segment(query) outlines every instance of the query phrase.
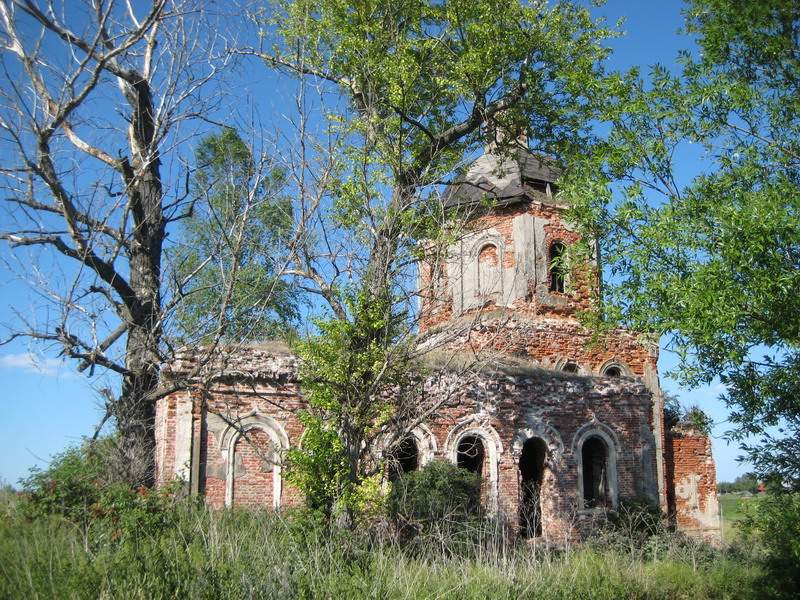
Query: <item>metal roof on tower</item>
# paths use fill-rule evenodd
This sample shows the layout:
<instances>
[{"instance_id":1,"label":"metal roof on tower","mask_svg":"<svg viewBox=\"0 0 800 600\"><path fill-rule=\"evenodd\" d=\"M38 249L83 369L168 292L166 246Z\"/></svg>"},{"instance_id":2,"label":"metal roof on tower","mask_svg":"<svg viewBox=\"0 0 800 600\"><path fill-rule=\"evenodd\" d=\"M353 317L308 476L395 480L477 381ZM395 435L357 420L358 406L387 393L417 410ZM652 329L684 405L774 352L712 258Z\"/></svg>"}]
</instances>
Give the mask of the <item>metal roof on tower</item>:
<instances>
[{"instance_id":1,"label":"metal roof on tower","mask_svg":"<svg viewBox=\"0 0 800 600\"><path fill-rule=\"evenodd\" d=\"M489 151L478 158L448 186L443 195L444 206L449 208L477 204L488 198L495 200L492 204L496 206L506 206L528 199L532 199L559 205L555 197L555 182L560 174L552 159L522 148L513 148L502 154Z\"/></svg>"}]
</instances>

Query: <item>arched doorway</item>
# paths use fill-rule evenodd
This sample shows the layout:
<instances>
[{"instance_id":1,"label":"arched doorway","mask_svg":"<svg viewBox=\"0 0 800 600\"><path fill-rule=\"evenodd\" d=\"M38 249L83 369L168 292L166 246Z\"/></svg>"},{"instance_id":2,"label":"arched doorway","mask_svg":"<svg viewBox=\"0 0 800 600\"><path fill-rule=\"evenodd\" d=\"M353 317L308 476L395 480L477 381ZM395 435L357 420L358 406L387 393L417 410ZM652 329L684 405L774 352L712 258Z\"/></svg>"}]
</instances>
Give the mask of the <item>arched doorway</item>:
<instances>
[{"instance_id":1,"label":"arched doorway","mask_svg":"<svg viewBox=\"0 0 800 600\"><path fill-rule=\"evenodd\" d=\"M598 436L590 436L583 444L581 452L582 456L583 498L585 508L603 507L609 505L609 492L607 466L608 450L604 441Z\"/></svg>"},{"instance_id":2,"label":"arched doorway","mask_svg":"<svg viewBox=\"0 0 800 600\"><path fill-rule=\"evenodd\" d=\"M532 537L541 535L542 531L541 504L541 492L544 475L545 461L547 446L541 438L533 437L524 442L519 461L520 483L520 532L525 537Z\"/></svg>"},{"instance_id":3,"label":"arched doorway","mask_svg":"<svg viewBox=\"0 0 800 600\"><path fill-rule=\"evenodd\" d=\"M483 476L486 453L483 442L479 436L473 435L466 435L459 440L457 448L457 466L468 470L479 475Z\"/></svg>"},{"instance_id":4,"label":"arched doorway","mask_svg":"<svg viewBox=\"0 0 800 600\"><path fill-rule=\"evenodd\" d=\"M499 458L503 452L503 446L498 434L490 424L474 417L470 417L463 420L450 431L445 442L445 455L457 466L479 474L482 478L482 500L488 514L492 515L496 514L497 509L499 470Z\"/></svg>"},{"instance_id":5,"label":"arched doorway","mask_svg":"<svg viewBox=\"0 0 800 600\"><path fill-rule=\"evenodd\" d=\"M389 478L392 480L403 474L418 470L420 464L420 460L419 447L416 439L413 435L409 435L400 442L391 453L389 464Z\"/></svg>"}]
</instances>

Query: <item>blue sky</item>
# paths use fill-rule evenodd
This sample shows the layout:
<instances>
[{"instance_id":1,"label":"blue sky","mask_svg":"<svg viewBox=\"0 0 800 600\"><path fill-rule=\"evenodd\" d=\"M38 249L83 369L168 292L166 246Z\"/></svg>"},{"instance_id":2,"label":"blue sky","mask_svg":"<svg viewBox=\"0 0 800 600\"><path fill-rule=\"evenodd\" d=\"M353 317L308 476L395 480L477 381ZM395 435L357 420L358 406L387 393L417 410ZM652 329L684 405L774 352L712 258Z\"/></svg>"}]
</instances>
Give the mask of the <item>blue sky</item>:
<instances>
[{"instance_id":1,"label":"blue sky","mask_svg":"<svg viewBox=\"0 0 800 600\"><path fill-rule=\"evenodd\" d=\"M25 475L31 466L44 464L50 456L84 436L92 434L101 414L97 394L85 376L76 373L72 364L63 362L43 348L18 341L0 348L0 478L12 484ZM621 15L626 17L624 37L610 42L615 51L610 63L611 68L624 69L639 65L645 74L649 65L659 62L672 67L679 49L691 49L691 40L676 34L681 25L681 3L676 1L655 1L611 0L596 13L606 16L612 25ZM675 394L687 405L697 404L709 413L716 423L713 433L719 480L731 480L748 469L735 461L739 450L723 441L722 435L726 429L727 410L716 398L722 389L716 384L690 391L683 390L662 375L676 364L675 357L663 352L659 364L664 389ZM0 259L0 324L13 325L22 315L32 319L37 316L33 306L39 303L31 290L4 265L15 262L10 250L3 244ZM257 110L260 122L265 122L280 109L280 95L275 93L275 81L261 67L253 71L249 90L241 91L257 98L264 98L264 104ZM678 165L681 175L687 179L697 171L697 157L687 152ZM95 380L94 386L103 385Z\"/></svg>"}]
</instances>

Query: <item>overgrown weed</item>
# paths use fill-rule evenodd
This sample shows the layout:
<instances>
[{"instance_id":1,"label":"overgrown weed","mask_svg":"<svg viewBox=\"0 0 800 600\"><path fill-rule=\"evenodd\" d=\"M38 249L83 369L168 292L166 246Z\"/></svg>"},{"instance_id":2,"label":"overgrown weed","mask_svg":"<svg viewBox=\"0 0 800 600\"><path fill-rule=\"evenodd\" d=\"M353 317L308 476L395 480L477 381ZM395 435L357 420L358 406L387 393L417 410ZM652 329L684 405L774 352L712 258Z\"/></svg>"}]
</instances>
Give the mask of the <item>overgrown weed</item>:
<instances>
[{"instance_id":1,"label":"overgrown weed","mask_svg":"<svg viewBox=\"0 0 800 600\"><path fill-rule=\"evenodd\" d=\"M698 560L660 540L665 547L654 552L647 542L624 543L620 532L606 532L602 542L556 549L509 542L508 533L488 519L474 523L455 548L448 546L448 537L456 531L448 526L431 527L410 546L388 537L348 531L328 532L302 511L278 514L265 511L213 510L187 499L176 500L162 509L170 513L160 527L147 527L114 537L112 525L99 519L85 529L62 514L31 516L20 498L6 494L2 501L0 527L0 598L201 598L215 599L274 598L449 598L461 600L493 598L593 599L760 598L754 584L760 570L721 551L711 551L714 558Z\"/></svg>"}]
</instances>

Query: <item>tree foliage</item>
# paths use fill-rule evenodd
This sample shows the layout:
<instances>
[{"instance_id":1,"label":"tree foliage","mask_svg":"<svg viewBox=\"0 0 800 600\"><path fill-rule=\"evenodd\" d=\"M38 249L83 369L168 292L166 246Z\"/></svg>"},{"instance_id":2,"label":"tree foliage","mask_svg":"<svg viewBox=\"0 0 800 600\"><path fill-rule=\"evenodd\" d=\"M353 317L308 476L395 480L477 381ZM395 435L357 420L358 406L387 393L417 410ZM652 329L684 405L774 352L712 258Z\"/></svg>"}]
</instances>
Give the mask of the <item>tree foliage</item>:
<instances>
[{"instance_id":1,"label":"tree foliage","mask_svg":"<svg viewBox=\"0 0 800 600\"><path fill-rule=\"evenodd\" d=\"M764 550L766 563L769 568L769 575L763 578L762 583L765 597L788 598L795 597L800 583L800 492L779 494L768 494L748 506L744 517L739 526L744 538L750 543L758 544Z\"/></svg>"},{"instance_id":2,"label":"tree foliage","mask_svg":"<svg viewBox=\"0 0 800 600\"><path fill-rule=\"evenodd\" d=\"M681 361L676 374L690 386L711 382L717 375L727 390L722 397L731 410L732 438L741 442L758 435L759 443L742 445L761 474L777 471L785 478L800 484L800 346L800 192L800 101L800 12L796 2L777 0L753 3L736 0L692 0L686 7L686 31L697 39L698 52L681 54L682 73L673 75L661 65L652 68L649 85L632 75L603 114L611 124L608 138L571 167L564 193L576 201L573 215L589 236L601 240L602 253L612 275L606 281L603 317L607 326L621 321L632 328L669 335L669 348L678 352ZM686 183L681 180L674 157L692 151L700 153L701 173Z\"/></svg>"},{"instance_id":3,"label":"tree foliage","mask_svg":"<svg viewBox=\"0 0 800 600\"><path fill-rule=\"evenodd\" d=\"M298 316L296 291L280 277L285 267L287 239L292 225L293 207L284 190L285 177L278 167L258 166L250 149L234 129L226 128L203 138L195 152L196 165L192 182L193 208L191 215L182 222L182 241L172 256L178 279L189 281L183 291L185 298L178 308L178 324L184 337L189 340L210 340L222 329L224 341L234 341L273 338L287 333Z\"/></svg>"},{"instance_id":4,"label":"tree foliage","mask_svg":"<svg viewBox=\"0 0 800 600\"><path fill-rule=\"evenodd\" d=\"M120 469L114 463L120 459L115 447L120 441L111 436L96 440L85 440L79 445L71 446L53 457L46 468L33 467L23 481L19 507L29 519L45 519L53 514L63 517L85 532L92 528L101 530L114 539L160 533L172 526L175 515L171 509L175 503L175 486L165 486L155 492L144 488L132 489L128 482L119 480Z\"/></svg>"},{"instance_id":5,"label":"tree foliage","mask_svg":"<svg viewBox=\"0 0 800 600\"><path fill-rule=\"evenodd\" d=\"M733 482L719 482L717 486L717 490L719 494L739 492L747 492L754 494L758 492L759 480L753 473L749 473L737 477Z\"/></svg>"},{"instance_id":6,"label":"tree foliage","mask_svg":"<svg viewBox=\"0 0 800 600\"><path fill-rule=\"evenodd\" d=\"M188 382L162 377L162 366L173 365L177 346L212 348L221 340L241 340L246 333L264 334L278 319L275 311L292 310L277 276L280 255L275 250L276 236L288 229L284 219L277 216L285 202L272 193L281 176L225 132L217 142L207 140L198 157L201 166L191 185L188 170L193 142L208 132L208 122L230 106L224 76L233 57L222 42L227 16L204 11L203 3L192 0L155 0L151 3L6 0L0 3L0 55L3 83L0 87L0 132L4 163L0 172L0 187L5 214L0 239L15 251L8 260L36 291L36 306L25 314L20 310L0 344L28 338L69 359L101 390L106 412L96 432L111 418L120 434L118 448L124 458L117 463L131 483L154 483L155 401ZM177 269L166 260L171 243L178 236L183 221L196 249L179 248ZM209 362L209 352L199 355L194 375ZM225 121L236 122L236 110L225 110ZM183 329L175 336L176 311Z\"/></svg>"},{"instance_id":7,"label":"tree foliage","mask_svg":"<svg viewBox=\"0 0 800 600\"><path fill-rule=\"evenodd\" d=\"M133 483L153 481L154 408L159 388L159 366L163 360L165 323L173 306L163 279L164 242L169 224L181 216L182 198L170 195L162 162L180 123L187 125L205 106L200 91L223 63L202 47L199 23L181 1L159 0L137 10L118 3L85 5L86 10L67 10L66 4L18 0L0 3L0 33L4 80L0 97L0 128L10 151L0 179L5 203L11 217L0 232L0 239L19 252L31 252L20 261L23 278L31 279L31 264L45 256L53 263L52 272L35 282L47 302L44 319L24 315L14 325L10 338L25 337L56 347L62 355L75 360L79 370L94 375L96 368L122 379L105 387L106 418L113 417L124 441L120 446L128 459L121 462ZM60 267L66 275L56 277Z\"/></svg>"},{"instance_id":8,"label":"tree foliage","mask_svg":"<svg viewBox=\"0 0 800 600\"><path fill-rule=\"evenodd\" d=\"M316 323L318 333L299 346L315 432L330 431L341 443L325 443L340 453L346 473L313 471L329 479L323 488L338 487L332 497L345 498L381 468L374 458L436 408L406 386L418 364L414 352L416 281L413 264L423 250L437 252L462 231L458 218L443 208L436 187L452 179L467 156L493 141L500 153L518 142L514 135L495 136L500 130L526 134L531 147L554 157L592 135L590 123L603 104L602 97L616 78L606 76L602 64L608 53L602 42L617 34L592 19L590 11L570 2L520 4L517 0L383 1L299 0L280 3L277 13L264 22L263 37L274 45L240 50L262 59L269 66L302 78L305 85L319 86L329 128L341 143L327 170L307 169L325 201L316 205L328 208L293 256L292 272L327 304L330 313ZM297 474L308 462L295 453L295 477L321 486L314 478ZM301 191L309 178L299 180Z\"/></svg>"}]
</instances>

